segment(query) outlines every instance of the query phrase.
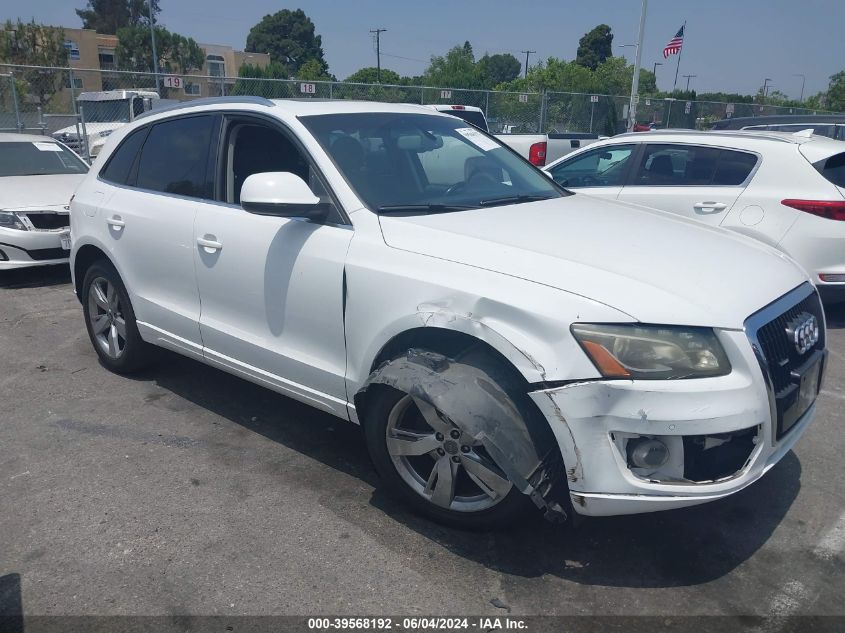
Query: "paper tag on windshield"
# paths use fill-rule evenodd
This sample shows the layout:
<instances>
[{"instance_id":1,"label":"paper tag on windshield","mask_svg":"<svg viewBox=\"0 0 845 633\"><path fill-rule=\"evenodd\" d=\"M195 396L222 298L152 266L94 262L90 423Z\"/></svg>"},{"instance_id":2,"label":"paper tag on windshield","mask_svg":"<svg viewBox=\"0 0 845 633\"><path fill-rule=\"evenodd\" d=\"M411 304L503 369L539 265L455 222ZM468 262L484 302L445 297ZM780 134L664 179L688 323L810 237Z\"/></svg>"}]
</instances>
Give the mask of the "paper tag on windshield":
<instances>
[{"instance_id":1,"label":"paper tag on windshield","mask_svg":"<svg viewBox=\"0 0 845 633\"><path fill-rule=\"evenodd\" d=\"M484 151L490 151L499 148L500 145L476 129L467 127L468 128L459 128L455 130L467 139L467 140L480 149Z\"/></svg>"},{"instance_id":2,"label":"paper tag on windshield","mask_svg":"<svg viewBox=\"0 0 845 633\"><path fill-rule=\"evenodd\" d=\"M61 152L62 148L58 144L50 142L33 142L33 144L37 149L41 151L54 152Z\"/></svg>"}]
</instances>

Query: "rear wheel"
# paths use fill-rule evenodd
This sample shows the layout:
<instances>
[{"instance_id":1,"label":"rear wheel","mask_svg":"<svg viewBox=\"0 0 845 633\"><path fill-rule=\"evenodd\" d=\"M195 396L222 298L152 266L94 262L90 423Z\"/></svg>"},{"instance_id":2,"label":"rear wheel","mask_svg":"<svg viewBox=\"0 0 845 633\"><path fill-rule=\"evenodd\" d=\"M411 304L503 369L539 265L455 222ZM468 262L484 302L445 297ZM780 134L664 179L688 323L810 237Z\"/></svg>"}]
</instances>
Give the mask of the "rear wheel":
<instances>
[{"instance_id":1,"label":"rear wheel","mask_svg":"<svg viewBox=\"0 0 845 633\"><path fill-rule=\"evenodd\" d=\"M109 262L97 261L86 272L82 287L82 301L87 330L92 344L102 363L109 369L118 373L128 373L139 370L148 365L151 359L151 346L143 341L138 331L134 313L128 294L117 272Z\"/></svg>"},{"instance_id":2,"label":"rear wheel","mask_svg":"<svg viewBox=\"0 0 845 633\"><path fill-rule=\"evenodd\" d=\"M515 488L479 442L461 429L459 424L427 402L392 387L376 385L367 403L365 430L369 450L377 469L387 485L417 511L441 523L468 529L489 529L511 525L534 508L528 498ZM508 397L503 389L502 397Z\"/></svg>"}]
</instances>

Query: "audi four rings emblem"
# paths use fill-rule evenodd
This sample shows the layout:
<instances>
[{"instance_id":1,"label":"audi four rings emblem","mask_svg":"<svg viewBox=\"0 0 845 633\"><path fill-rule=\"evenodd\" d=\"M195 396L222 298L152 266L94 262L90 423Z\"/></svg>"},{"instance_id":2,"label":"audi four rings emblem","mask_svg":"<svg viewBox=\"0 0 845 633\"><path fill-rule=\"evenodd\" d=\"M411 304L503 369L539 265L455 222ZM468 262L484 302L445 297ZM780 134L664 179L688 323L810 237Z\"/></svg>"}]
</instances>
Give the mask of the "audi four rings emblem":
<instances>
[{"instance_id":1,"label":"audi four rings emblem","mask_svg":"<svg viewBox=\"0 0 845 633\"><path fill-rule=\"evenodd\" d=\"M814 346L819 339L819 328L817 318L805 311L788 324L786 332L792 341L798 354L803 355Z\"/></svg>"}]
</instances>

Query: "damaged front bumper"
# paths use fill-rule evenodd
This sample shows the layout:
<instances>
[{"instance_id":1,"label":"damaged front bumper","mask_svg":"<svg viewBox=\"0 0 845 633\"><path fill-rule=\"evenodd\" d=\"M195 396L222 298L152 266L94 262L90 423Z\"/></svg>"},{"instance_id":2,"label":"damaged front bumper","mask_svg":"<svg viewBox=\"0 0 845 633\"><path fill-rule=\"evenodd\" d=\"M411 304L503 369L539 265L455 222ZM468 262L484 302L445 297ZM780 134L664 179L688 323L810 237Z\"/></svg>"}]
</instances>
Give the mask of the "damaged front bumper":
<instances>
[{"instance_id":1,"label":"damaged front bumper","mask_svg":"<svg viewBox=\"0 0 845 633\"><path fill-rule=\"evenodd\" d=\"M811 405L789 431L777 440L772 421L770 401L764 377L744 332L721 332L719 336L732 361L733 373L722 377L688 380L646 381L623 380L578 382L529 394L548 420L556 436L566 467L572 507L578 514L593 516L631 514L690 506L728 496L758 480L791 449L815 414L815 405ZM655 459L644 452L637 456L634 449L650 439L658 441Z\"/></svg>"}]
</instances>

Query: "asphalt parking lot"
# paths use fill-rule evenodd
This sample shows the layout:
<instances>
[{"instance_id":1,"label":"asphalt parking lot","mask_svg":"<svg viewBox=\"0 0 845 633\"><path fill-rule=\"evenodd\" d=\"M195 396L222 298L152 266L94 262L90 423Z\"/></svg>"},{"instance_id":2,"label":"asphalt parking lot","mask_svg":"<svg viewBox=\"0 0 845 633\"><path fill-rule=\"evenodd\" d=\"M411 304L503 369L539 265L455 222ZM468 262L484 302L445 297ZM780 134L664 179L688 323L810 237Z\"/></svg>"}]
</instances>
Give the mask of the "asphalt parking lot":
<instances>
[{"instance_id":1,"label":"asphalt parking lot","mask_svg":"<svg viewBox=\"0 0 845 633\"><path fill-rule=\"evenodd\" d=\"M130 379L113 375L99 365L85 333L81 313L64 267L0 273L0 600L0 614L228 614L452 614L845 615L845 467L845 310L829 312L829 368L816 420L794 450L763 479L732 498L687 510L620 518L587 520L573 529L530 520L516 532L489 534L466 533L439 527L409 513L381 489L357 427L196 362L165 353L156 367Z\"/></svg>"}]
</instances>

